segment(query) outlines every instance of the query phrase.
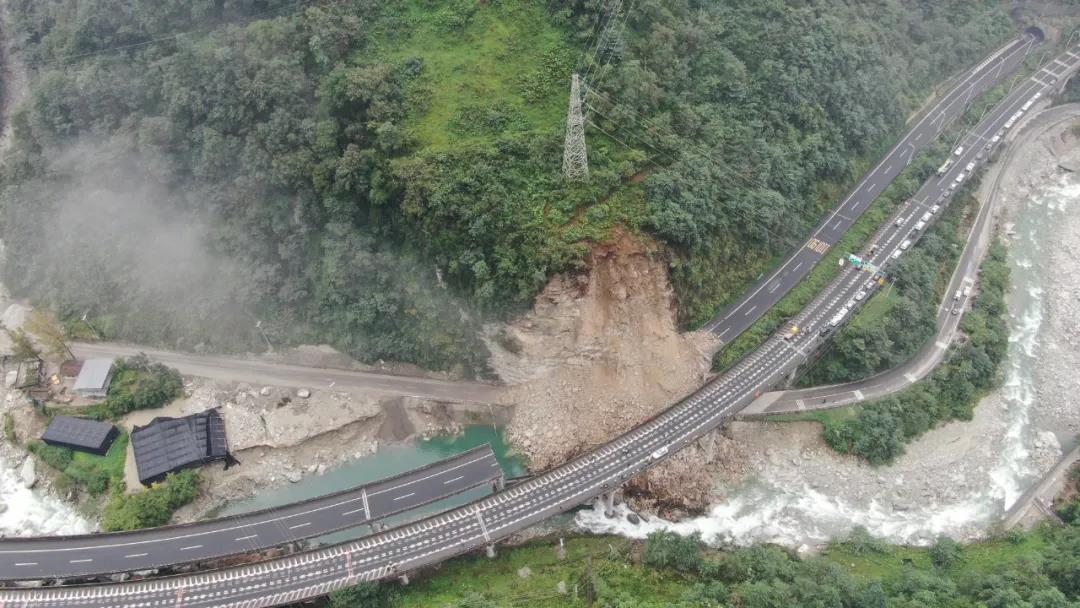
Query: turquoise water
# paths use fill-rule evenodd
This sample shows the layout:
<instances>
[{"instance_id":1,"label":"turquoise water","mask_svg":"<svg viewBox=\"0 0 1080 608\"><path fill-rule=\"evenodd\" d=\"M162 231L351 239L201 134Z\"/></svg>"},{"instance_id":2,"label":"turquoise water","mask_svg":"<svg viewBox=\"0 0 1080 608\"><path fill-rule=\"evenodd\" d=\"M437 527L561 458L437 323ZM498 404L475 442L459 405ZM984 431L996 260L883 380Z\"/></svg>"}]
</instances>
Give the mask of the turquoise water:
<instances>
[{"instance_id":1,"label":"turquoise water","mask_svg":"<svg viewBox=\"0 0 1080 608\"><path fill-rule=\"evenodd\" d=\"M397 474L444 459L485 443L490 443L507 479L527 473L524 462L513 454L501 431L489 425L467 426L459 435L440 435L427 440L418 439L410 444L381 447L375 454L348 462L321 475L307 475L298 482L263 491L251 498L230 503L219 512L217 516L228 516L259 509L277 506L338 491ZM490 493L491 487L480 487L410 512L382 520L387 525L409 520L455 507ZM320 538L324 542L338 542L370 533L366 525Z\"/></svg>"}]
</instances>

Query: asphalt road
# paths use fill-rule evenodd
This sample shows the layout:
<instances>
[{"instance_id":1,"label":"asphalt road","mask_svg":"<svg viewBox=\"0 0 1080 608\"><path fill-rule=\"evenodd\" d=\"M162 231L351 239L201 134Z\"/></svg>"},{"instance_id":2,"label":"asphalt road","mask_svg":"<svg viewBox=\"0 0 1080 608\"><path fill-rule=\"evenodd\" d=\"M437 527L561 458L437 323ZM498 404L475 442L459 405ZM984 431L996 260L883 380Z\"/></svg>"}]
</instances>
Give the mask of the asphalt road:
<instances>
[{"instance_id":1,"label":"asphalt road","mask_svg":"<svg viewBox=\"0 0 1080 608\"><path fill-rule=\"evenodd\" d=\"M458 402L502 403L503 390L498 386L474 382L391 375L360 371L310 367L274 363L230 357L189 354L114 343L76 343L71 346L74 354L81 358L114 358L129 357L142 352L154 359L178 370L183 374L215 379L320 390L353 390Z\"/></svg>"},{"instance_id":2,"label":"asphalt road","mask_svg":"<svg viewBox=\"0 0 1080 608\"><path fill-rule=\"evenodd\" d=\"M201 561L273 547L368 523L496 481L502 477L502 472L489 445L481 446L427 466L347 490L280 507L185 525L160 527L130 532L60 537L7 538L0 541L0 580L21 580L39 578L60 578L149 569L162 566Z\"/></svg>"},{"instance_id":3,"label":"asphalt road","mask_svg":"<svg viewBox=\"0 0 1080 608\"><path fill-rule=\"evenodd\" d=\"M963 251L945 292L945 300L939 305L937 321L938 330L934 337L908 361L897 367L861 380L840 384L766 393L741 412L740 416L750 417L834 408L884 397L903 390L926 377L944 359L949 347L959 330L963 315L969 308L970 300L978 295L976 282L979 266L993 238L993 219L996 214L996 198L999 181L1010 159L1007 155L999 161L1000 169L987 199L979 209ZM1075 119L1080 113L1080 104L1070 104L1049 109L1038 114L1038 124L1026 129L1021 138L1032 137L1063 121ZM922 191L932 191L939 180L935 177L925 184ZM1040 105L1034 105L1028 114L1038 111ZM968 296L963 295L964 288L971 288ZM950 313L954 306L958 311L957 316ZM962 294L958 300L953 297L958 291ZM1021 128L1019 124L1013 130Z\"/></svg>"},{"instance_id":4,"label":"asphalt road","mask_svg":"<svg viewBox=\"0 0 1080 608\"><path fill-rule=\"evenodd\" d=\"M362 539L252 565L192 575L102 585L0 591L0 606L124 606L249 607L282 605L325 594L360 581L389 578L492 543L608 492L714 429L769 388L780 384L806 359L804 354L828 337L819 332L865 283L865 273L850 269L809 304L797 318L802 331L790 342L776 335L723 374L680 403L599 448L496 494L435 516ZM974 142L995 131L1036 91L1049 86L1038 81L1049 76L1045 69L1000 103L969 137ZM876 259L891 256L907 232L884 229ZM1080 55L1064 54L1050 69L1060 75L1080 64ZM957 159L961 167L976 155L974 149ZM954 173L942 178L952 182Z\"/></svg>"},{"instance_id":5,"label":"asphalt road","mask_svg":"<svg viewBox=\"0 0 1080 608\"><path fill-rule=\"evenodd\" d=\"M755 284L745 296L719 314L702 328L718 338L720 346L729 343L750 327L809 274L830 248L841 240L851 226L906 167L917 153L933 142L950 123L965 113L972 99L999 83L1019 66L1036 44L1031 37L1023 37L1003 47L965 74L931 107L913 124L905 135L825 218L805 242L780 265Z\"/></svg>"}]
</instances>

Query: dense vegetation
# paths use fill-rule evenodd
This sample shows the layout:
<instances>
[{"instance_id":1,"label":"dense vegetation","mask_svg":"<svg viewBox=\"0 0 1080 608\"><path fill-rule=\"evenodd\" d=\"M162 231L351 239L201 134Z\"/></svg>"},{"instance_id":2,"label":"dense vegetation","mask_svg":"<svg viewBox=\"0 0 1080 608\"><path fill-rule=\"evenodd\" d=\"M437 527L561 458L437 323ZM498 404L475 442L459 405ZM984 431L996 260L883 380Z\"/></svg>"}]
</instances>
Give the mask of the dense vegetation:
<instances>
[{"instance_id":1,"label":"dense vegetation","mask_svg":"<svg viewBox=\"0 0 1080 608\"><path fill-rule=\"evenodd\" d=\"M826 353L810 367L799 381L800 386L813 386L853 381L899 365L915 354L936 331L936 321L939 303L948 296L944 292L959 253L966 240L967 232L961 229L963 219L971 219L973 211L978 209L978 200L965 194L958 196L920 239L918 245L893 264L889 269L890 286L877 292L850 322L845 325L832 337Z\"/></svg>"},{"instance_id":2,"label":"dense vegetation","mask_svg":"<svg viewBox=\"0 0 1080 608\"><path fill-rule=\"evenodd\" d=\"M102 528L106 531L118 531L160 526L168 523L176 509L194 500L198 495L201 477L197 469L188 469L173 473L169 473L164 482L154 484L150 487L133 494L125 494L122 484L114 485L109 500L104 509L102 520Z\"/></svg>"},{"instance_id":3,"label":"dense vegetation","mask_svg":"<svg viewBox=\"0 0 1080 608\"><path fill-rule=\"evenodd\" d=\"M907 442L946 420L969 420L978 401L999 378L998 369L1008 350L1008 327L1005 319L1009 272L1004 245L995 241L981 267L977 298L971 310L965 314L960 326L965 339L927 379L900 393L860 407L853 417L840 419L828 417L824 434L825 441L839 452L856 454L875 464L887 463L902 453Z\"/></svg>"},{"instance_id":4,"label":"dense vegetation","mask_svg":"<svg viewBox=\"0 0 1080 608\"><path fill-rule=\"evenodd\" d=\"M159 408L183 395L183 380L178 370L168 367L161 363L152 361L143 353L129 358L116 361L114 365L114 375L105 400L101 405L102 414L110 418L118 418L134 410Z\"/></svg>"},{"instance_id":5,"label":"dense vegetation","mask_svg":"<svg viewBox=\"0 0 1080 608\"><path fill-rule=\"evenodd\" d=\"M326 605L336 608L503 608L507 607L690 608L1071 608L1080 607L1080 523L1062 527L1046 527L1031 533L1013 532L990 542L964 546L943 536L927 548L895 547L858 530L842 541L831 544L820 556L801 559L777 547L766 546L720 551L704 550L698 538L660 532L652 534L643 546L617 538L570 538L566 558L560 560L554 547L543 541L504 551L495 561L479 556L454 560L426 579L415 581L408 586L367 584L332 594Z\"/></svg>"},{"instance_id":6,"label":"dense vegetation","mask_svg":"<svg viewBox=\"0 0 1080 608\"><path fill-rule=\"evenodd\" d=\"M751 0L720 3L643 0L623 19L604 20L600 0L341 2L308 5L280 0L186 2L21 0L12 4L14 38L34 71L30 97L14 116L16 138L0 177L0 234L10 249L3 277L12 290L52 306L69 320L86 314L101 335L196 349L252 349L297 340L329 342L365 360L392 358L466 374L482 372L487 354L477 338L481 321L525 307L553 273L579 267L589 244L619 225L647 232L669 244L683 321L692 326L709 316L787 247L854 176L858 159L877 153L933 83L980 56L1012 31L1001 4L972 1L883 0L867 7L837 0L809 4ZM570 187L558 175L568 76L575 68L588 70L597 129L590 132L591 182ZM610 35L594 35L611 22Z\"/></svg>"},{"instance_id":7,"label":"dense vegetation","mask_svg":"<svg viewBox=\"0 0 1080 608\"><path fill-rule=\"evenodd\" d=\"M56 480L56 488L63 493L70 488L83 488L92 495L99 495L105 492L111 487L122 486L128 441L128 435L124 433L116 438L105 455L96 455L60 446L49 445L39 440L33 440L27 443L27 449L47 464L63 474Z\"/></svg>"}]
</instances>

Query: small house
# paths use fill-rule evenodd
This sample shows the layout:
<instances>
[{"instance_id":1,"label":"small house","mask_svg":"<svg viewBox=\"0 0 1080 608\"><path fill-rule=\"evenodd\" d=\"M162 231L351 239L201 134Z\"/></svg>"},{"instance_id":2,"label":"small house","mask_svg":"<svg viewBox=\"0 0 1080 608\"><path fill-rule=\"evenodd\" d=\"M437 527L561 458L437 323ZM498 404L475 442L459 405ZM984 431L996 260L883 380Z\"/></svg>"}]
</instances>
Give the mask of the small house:
<instances>
[{"instance_id":1,"label":"small house","mask_svg":"<svg viewBox=\"0 0 1080 608\"><path fill-rule=\"evenodd\" d=\"M107 396L108 388L112 379L113 367L113 359L89 359L84 362L79 372L73 387L76 393L83 397L90 398L103 398Z\"/></svg>"},{"instance_id":2,"label":"small house","mask_svg":"<svg viewBox=\"0 0 1080 608\"><path fill-rule=\"evenodd\" d=\"M55 416L50 422L41 437L45 443L99 455L106 454L119 433L117 428L111 424L86 418L69 416Z\"/></svg>"}]
</instances>

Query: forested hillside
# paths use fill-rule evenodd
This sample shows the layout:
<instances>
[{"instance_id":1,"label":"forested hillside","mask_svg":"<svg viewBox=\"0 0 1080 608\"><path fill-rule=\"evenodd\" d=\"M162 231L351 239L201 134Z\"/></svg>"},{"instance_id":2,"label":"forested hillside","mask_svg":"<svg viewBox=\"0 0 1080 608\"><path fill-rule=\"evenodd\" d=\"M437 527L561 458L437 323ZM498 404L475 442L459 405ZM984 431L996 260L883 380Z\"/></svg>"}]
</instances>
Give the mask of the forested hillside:
<instances>
[{"instance_id":1,"label":"forested hillside","mask_svg":"<svg viewBox=\"0 0 1080 608\"><path fill-rule=\"evenodd\" d=\"M14 292L52 306L69 320L87 316L102 335L183 348L242 350L298 341L327 341L366 361L384 357L467 374L483 373L486 354L477 334L482 322L522 310L553 274L581 267L589 246L621 224L667 243L683 321L693 327L731 299L831 203L865 160L884 147L934 84L1012 35L1003 6L974 0L844 2L638 0L610 20L599 1L343 0L334 2L267 0L12 0L12 35L33 72L30 96L15 115L15 141L3 160L0 229L6 248L4 282ZM589 96L591 181L581 186L564 184L559 169L569 75L576 69L588 74L596 93Z\"/></svg>"}]
</instances>

